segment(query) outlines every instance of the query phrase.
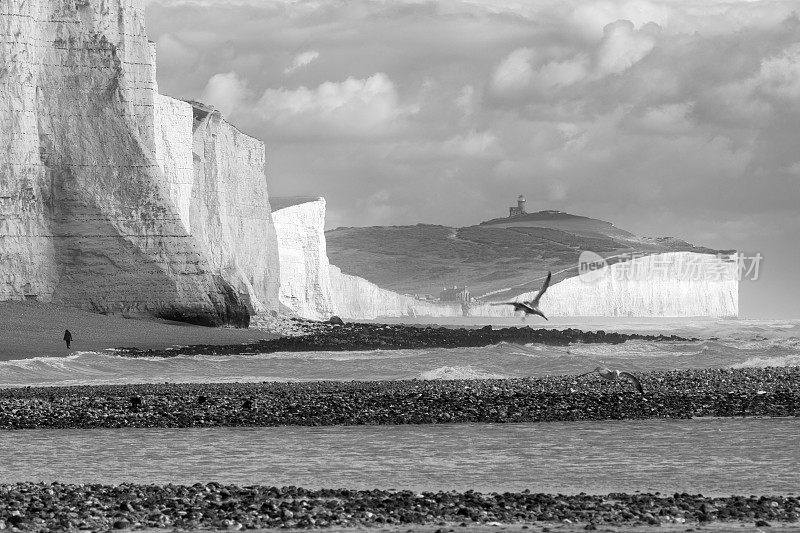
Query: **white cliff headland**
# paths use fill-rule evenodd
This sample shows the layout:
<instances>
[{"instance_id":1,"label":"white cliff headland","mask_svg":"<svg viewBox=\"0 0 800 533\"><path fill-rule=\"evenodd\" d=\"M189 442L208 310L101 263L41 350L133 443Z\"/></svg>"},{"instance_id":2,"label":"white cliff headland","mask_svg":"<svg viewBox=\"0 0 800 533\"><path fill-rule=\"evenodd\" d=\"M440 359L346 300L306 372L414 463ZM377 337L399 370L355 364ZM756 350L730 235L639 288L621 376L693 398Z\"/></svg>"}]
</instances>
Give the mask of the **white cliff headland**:
<instances>
[{"instance_id":1,"label":"white cliff headland","mask_svg":"<svg viewBox=\"0 0 800 533\"><path fill-rule=\"evenodd\" d=\"M326 201L322 198L293 198L273 198L273 223L276 231L279 255L280 273L279 301L282 307L292 313L304 318L317 320L327 319L339 312L334 304L324 232Z\"/></svg>"},{"instance_id":2,"label":"white cliff headland","mask_svg":"<svg viewBox=\"0 0 800 533\"><path fill-rule=\"evenodd\" d=\"M263 143L234 131L217 113L158 95L155 80L155 57L144 28L144 3L138 0L81 1L33 0L6 2L0 17L2 63L0 73L0 152L0 300L29 299L64 304L99 312L141 314L208 325L247 325L252 311L277 308L277 247L272 228L266 186Z\"/></svg>"}]
</instances>

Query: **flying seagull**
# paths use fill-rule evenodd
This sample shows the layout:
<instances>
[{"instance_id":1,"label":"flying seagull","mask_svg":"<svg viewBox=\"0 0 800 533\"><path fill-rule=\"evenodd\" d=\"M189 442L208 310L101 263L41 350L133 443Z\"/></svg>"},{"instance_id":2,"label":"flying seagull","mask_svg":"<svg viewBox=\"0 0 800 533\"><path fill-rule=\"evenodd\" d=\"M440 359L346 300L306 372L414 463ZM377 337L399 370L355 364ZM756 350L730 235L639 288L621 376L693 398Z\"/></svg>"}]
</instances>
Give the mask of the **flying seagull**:
<instances>
[{"instance_id":1,"label":"flying seagull","mask_svg":"<svg viewBox=\"0 0 800 533\"><path fill-rule=\"evenodd\" d=\"M541 298L544 294L549 286L552 274L548 270L548 274L541 289L533 299L526 302L519 302L515 301L509 302L494 303L491 305L511 305L514 307L514 311L520 311L524 312L523 318L529 314L533 314L541 316L546 320L549 320L542 312L539 307L539 303Z\"/></svg>"},{"instance_id":2,"label":"flying seagull","mask_svg":"<svg viewBox=\"0 0 800 533\"><path fill-rule=\"evenodd\" d=\"M643 388L638 378L632 374L628 372L617 370L612 370L608 368L598 366L593 370L577 376L575 377L582 377L596 372L602 378L607 381L615 382L625 379L633 383L639 393L644 394Z\"/></svg>"}]
</instances>

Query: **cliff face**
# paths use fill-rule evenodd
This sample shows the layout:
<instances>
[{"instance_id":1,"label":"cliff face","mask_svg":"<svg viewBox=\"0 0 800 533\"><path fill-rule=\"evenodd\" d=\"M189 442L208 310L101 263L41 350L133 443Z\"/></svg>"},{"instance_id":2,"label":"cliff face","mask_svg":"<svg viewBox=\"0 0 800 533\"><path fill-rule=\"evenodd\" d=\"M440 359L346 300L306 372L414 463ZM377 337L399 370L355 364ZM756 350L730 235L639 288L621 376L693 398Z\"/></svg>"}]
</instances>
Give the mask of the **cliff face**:
<instances>
[{"instance_id":1,"label":"cliff face","mask_svg":"<svg viewBox=\"0 0 800 533\"><path fill-rule=\"evenodd\" d=\"M209 254L209 240L193 236L191 198L203 190L192 185L185 146L192 147L192 119L181 104L170 105L156 94L154 55L145 35L143 5L139 0L18 0L5 2L0 17L0 212L0 299L34 298L102 312L138 313L208 325L249 323L247 284L231 272L235 270L225 252ZM254 294L269 294L269 283L252 276ZM209 211L235 204L217 200ZM220 231L224 238L236 238L241 233ZM263 146L260 165L263 180ZM258 216L268 221L270 212ZM180 120L165 117L173 112ZM242 218L259 218L248 213ZM240 262L249 265L250 256Z\"/></svg>"},{"instance_id":2,"label":"cliff face","mask_svg":"<svg viewBox=\"0 0 800 533\"><path fill-rule=\"evenodd\" d=\"M242 133L223 119L220 113L194 104L194 141L193 145L194 175L190 206L190 231L201 242L213 268L241 294L249 295L254 311L278 310L279 265L277 237L272 221L265 171L266 156L264 143Z\"/></svg>"},{"instance_id":3,"label":"cliff face","mask_svg":"<svg viewBox=\"0 0 800 533\"><path fill-rule=\"evenodd\" d=\"M154 99L154 118L155 152L156 160L164 176L172 203L178 214L184 227L188 230L192 227L190 211L195 176L193 154L193 106L187 103L156 93Z\"/></svg>"},{"instance_id":4,"label":"cliff face","mask_svg":"<svg viewBox=\"0 0 800 533\"><path fill-rule=\"evenodd\" d=\"M337 314L342 318L355 319L372 319L380 317L453 317L464 316L460 305L430 302L418 300L414 298L381 288L363 278L342 273L338 267L331 265L330 270L331 285L333 290L333 298Z\"/></svg>"},{"instance_id":5,"label":"cliff face","mask_svg":"<svg viewBox=\"0 0 800 533\"><path fill-rule=\"evenodd\" d=\"M679 252L651 256L609 266L598 272L597 280L587 281L575 276L553 284L542 298L541 308L548 317L591 316L604 317L690 317L695 316L738 317L738 283L736 277L736 263L723 260L711 255ZM464 311L459 304L424 301L383 289L362 278L341 273L337 267L331 265L330 273L336 310L343 318L368 319L383 317L418 316L423 317L456 317L464 315ZM514 317L513 307L474 303L467 312L467 316L500 317ZM519 301L532 299L537 291L518 296Z\"/></svg>"},{"instance_id":6,"label":"cliff face","mask_svg":"<svg viewBox=\"0 0 800 533\"><path fill-rule=\"evenodd\" d=\"M320 198L307 201L300 199L274 199L273 203L276 209L273 213L273 221L277 235L280 269L280 284L279 299L281 304L295 314L304 318L315 319L326 319L337 312L333 302L333 295L337 293L332 289L324 233L325 209L325 200Z\"/></svg>"},{"instance_id":7,"label":"cliff face","mask_svg":"<svg viewBox=\"0 0 800 533\"><path fill-rule=\"evenodd\" d=\"M737 261L712 255L687 252L675 252L647 256L608 266L597 272L594 278L571 277L552 285L542 298L541 307L546 316L661 317L690 317L695 316L738 317L738 298ZM513 316L512 307L480 305L470 310L474 316ZM539 290L519 295L516 300L523 301L532 299Z\"/></svg>"}]
</instances>

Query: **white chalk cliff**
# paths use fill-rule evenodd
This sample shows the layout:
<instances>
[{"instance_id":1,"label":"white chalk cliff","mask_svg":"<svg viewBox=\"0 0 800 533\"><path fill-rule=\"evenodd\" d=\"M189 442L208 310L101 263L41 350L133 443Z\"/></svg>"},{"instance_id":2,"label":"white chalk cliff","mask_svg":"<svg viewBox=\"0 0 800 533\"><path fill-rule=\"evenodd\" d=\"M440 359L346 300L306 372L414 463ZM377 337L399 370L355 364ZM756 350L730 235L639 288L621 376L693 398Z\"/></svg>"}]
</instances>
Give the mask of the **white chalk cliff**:
<instances>
[{"instance_id":1,"label":"white chalk cliff","mask_svg":"<svg viewBox=\"0 0 800 533\"><path fill-rule=\"evenodd\" d=\"M610 265L586 277L574 276L553 284L542 299L541 308L549 316L625 316L678 317L701 316L729 317L738 315L737 260L712 255L689 252L671 252L642 257ZM281 303L298 315L306 318L319 319L335 314L343 318L358 319L411 316L426 317L447 317L464 316L512 317L513 307L474 302L467 311L459 304L421 300L384 289L360 277L346 274L337 267L328 263L324 235L325 204L323 199L296 199L292 201L281 200L286 207L274 211L281 267ZM535 293L518 295L517 300L531 299Z\"/></svg>"},{"instance_id":2,"label":"white chalk cliff","mask_svg":"<svg viewBox=\"0 0 800 533\"><path fill-rule=\"evenodd\" d=\"M284 308L301 317L311 319L326 319L337 313L334 303L324 232L325 210L326 206L324 198L305 199L301 198L275 198L273 202L273 223L276 231L279 254L280 278L279 301Z\"/></svg>"},{"instance_id":3,"label":"white chalk cliff","mask_svg":"<svg viewBox=\"0 0 800 533\"><path fill-rule=\"evenodd\" d=\"M338 267L331 265L330 269L331 285L333 289L333 298L338 317L354 319L372 319L380 317L449 317L462 316L463 312L460 304L423 301L410 296L383 289L363 278L342 273Z\"/></svg>"},{"instance_id":4,"label":"white chalk cliff","mask_svg":"<svg viewBox=\"0 0 800 533\"><path fill-rule=\"evenodd\" d=\"M0 11L0 274L0 299L30 299L67 304L95 311L143 314L210 325L247 325L251 311L277 307L277 245L271 223L264 171L264 145L236 131L215 112L157 95L154 54L144 29L144 4L139 0L8 0Z\"/></svg>"},{"instance_id":5,"label":"white chalk cliff","mask_svg":"<svg viewBox=\"0 0 800 533\"><path fill-rule=\"evenodd\" d=\"M588 275L571 277L552 285L542 298L541 307L546 316L659 317L690 317L695 316L738 317L738 264L736 259L689 252L672 252L646 256L611 265ZM479 305L470 310L474 316L513 316L512 307ZM533 298L537 292L529 292L517 296L516 300L525 301Z\"/></svg>"}]
</instances>

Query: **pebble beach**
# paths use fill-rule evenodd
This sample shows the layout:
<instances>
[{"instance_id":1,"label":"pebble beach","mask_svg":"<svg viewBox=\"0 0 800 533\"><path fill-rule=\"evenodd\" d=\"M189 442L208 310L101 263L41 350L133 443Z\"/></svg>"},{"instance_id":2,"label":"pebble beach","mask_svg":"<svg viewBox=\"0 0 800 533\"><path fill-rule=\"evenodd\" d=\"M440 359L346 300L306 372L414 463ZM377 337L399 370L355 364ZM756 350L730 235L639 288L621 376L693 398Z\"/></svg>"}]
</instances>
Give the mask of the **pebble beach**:
<instances>
[{"instance_id":1,"label":"pebble beach","mask_svg":"<svg viewBox=\"0 0 800 533\"><path fill-rule=\"evenodd\" d=\"M411 532L415 526L439 526L441 532L473 525L499 526L503 524L535 524L538 531L550 530L547 525L577 525L584 530L595 530L607 525L683 525L687 531L713 521L736 525L746 523L767 528L771 522L796 522L800 516L800 500L796 497L741 497L713 498L683 493L670 495L655 494L557 495L529 493L422 492L376 490L352 491L343 489L309 490L295 487L237 486L216 484L149 486L127 484L112 486L96 484L72 485L56 483L0 485L0 528L23 531L112 530L159 528L178 530L210 529L217 530L316 528L340 528L402 526Z\"/></svg>"},{"instance_id":2,"label":"pebble beach","mask_svg":"<svg viewBox=\"0 0 800 533\"><path fill-rule=\"evenodd\" d=\"M800 367L779 368L721 369L651 372L640 376L645 392L640 395L628 382L607 383L592 375L579 378L572 376L498 380L436 380L270 383L178 384L21 388L0 390L0 429L154 427L383 425L476 422L494 423L667 418L766 416L779 417L800 417Z\"/></svg>"}]
</instances>

